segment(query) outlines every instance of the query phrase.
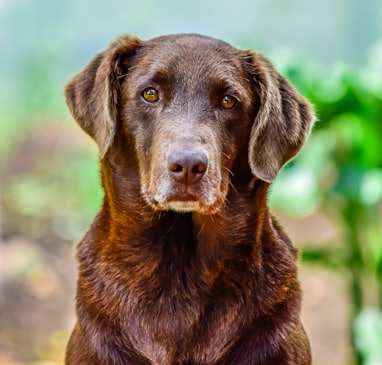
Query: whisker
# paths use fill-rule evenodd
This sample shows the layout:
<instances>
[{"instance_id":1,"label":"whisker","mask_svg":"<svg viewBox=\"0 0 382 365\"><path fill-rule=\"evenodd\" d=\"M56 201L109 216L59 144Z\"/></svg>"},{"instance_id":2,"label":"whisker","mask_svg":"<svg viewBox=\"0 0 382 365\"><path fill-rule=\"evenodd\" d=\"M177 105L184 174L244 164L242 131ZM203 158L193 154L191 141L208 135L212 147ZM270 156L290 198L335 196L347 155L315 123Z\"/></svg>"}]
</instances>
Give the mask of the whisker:
<instances>
[{"instance_id":1,"label":"whisker","mask_svg":"<svg viewBox=\"0 0 382 365\"><path fill-rule=\"evenodd\" d=\"M230 174L233 178L234 174L229 168L223 166L223 167L229 174L229 176Z\"/></svg>"},{"instance_id":2,"label":"whisker","mask_svg":"<svg viewBox=\"0 0 382 365\"><path fill-rule=\"evenodd\" d=\"M233 183L231 182L233 181L229 181L229 185L236 194L237 195L239 195L239 193L237 189Z\"/></svg>"},{"instance_id":3,"label":"whisker","mask_svg":"<svg viewBox=\"0 0 382 365\"><path fill-rule=\"evenodd\" d=\"M222 156L223 154L229 161L231 158L232 157L224 152L222 152Z\"/></svg>"}]
</instances>

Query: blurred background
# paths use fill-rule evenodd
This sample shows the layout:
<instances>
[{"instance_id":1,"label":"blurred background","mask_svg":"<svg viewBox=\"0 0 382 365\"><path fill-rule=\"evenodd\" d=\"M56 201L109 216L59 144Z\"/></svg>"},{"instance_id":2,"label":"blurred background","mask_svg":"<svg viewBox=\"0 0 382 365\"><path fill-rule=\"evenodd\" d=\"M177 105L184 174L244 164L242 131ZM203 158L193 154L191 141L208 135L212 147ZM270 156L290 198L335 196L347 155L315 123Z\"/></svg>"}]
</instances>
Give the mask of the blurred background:
<instances>
[{"instance_id":1,"label":"blurred background","mask_svg":"<svg viewBox=\"0 0 382 365\"><path fill-rule=\"evenodd\" d=\"M73 255L75 245L98 210L102 197L98 177L97 148L71 118L65 104L63 90L65 82L119 34L130 33L145 39L166 33L195 32L221 38L240 48L251 48L266 55L315 106L319 120L308 143L300 155L283 170L273 185L270 204L302 253L300 276L304 292L303 319L312 343L314 363L318 365L381 365L382 359L382 2L378 0L251 0L217 1L195 0L187 2L166 0L137 2L122 0L94 1L0 0L0 365L62 364L65 344L74 320L75 263Z\"/></svg>"}]
</instances>

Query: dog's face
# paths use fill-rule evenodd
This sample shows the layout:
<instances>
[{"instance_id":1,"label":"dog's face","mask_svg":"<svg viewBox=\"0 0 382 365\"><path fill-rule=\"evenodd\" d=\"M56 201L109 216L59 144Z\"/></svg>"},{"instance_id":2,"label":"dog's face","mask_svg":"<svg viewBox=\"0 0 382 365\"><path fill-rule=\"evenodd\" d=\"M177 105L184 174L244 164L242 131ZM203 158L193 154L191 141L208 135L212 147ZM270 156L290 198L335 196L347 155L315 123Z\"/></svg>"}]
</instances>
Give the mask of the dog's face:
<instances>
[{"instance_id":1,"label":"dog's face","mask_svg":"<svg viewBox=\"0 0 382 365\"><path fill-rule=\"evenodd\" d=\"M212 214L223 206L230 185L232 169L238 158L244 155L248 169L254 176L268 182L273 179L282 165L297 153L309 133L313 119L309 106L262 56L249 52L240 51L219 40L195 35L162 36L146 42L130 37L121 38L91 62L84 71L76 76L67 87L66 94L69 106L78 123L97 141L102 156L107 156L106 152L112 148L115 134L123 131L134 145L138 163L142 195L155 210L194 211L204 214Z\"/></svg>"},{"instance_id":2,"label":"dog's face","mask_svg":"<svg viewBox=\"0 0 382 365\"><path fill-rule=\"evenodd\" d=\"M122 115L123 125L133 137L140 164L142 194L155 209L211 213L223 204L228 188L231 167L238 149L248 137L254 116L252 111L256 108L255 96L249 80L245 75L239 51L222 42L203 38L187 37L168 38L166 37L147 42L130 61L130 66L121 89Z\"/></svg>"}]
</instances>

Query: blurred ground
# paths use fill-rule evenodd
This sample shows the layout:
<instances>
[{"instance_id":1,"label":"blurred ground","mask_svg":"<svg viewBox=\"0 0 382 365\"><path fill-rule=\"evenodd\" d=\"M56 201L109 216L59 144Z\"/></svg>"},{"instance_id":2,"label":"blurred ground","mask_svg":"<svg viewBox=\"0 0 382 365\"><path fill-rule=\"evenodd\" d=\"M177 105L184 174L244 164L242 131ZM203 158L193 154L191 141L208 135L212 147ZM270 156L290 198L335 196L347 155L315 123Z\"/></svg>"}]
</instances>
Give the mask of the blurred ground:
<instances>
[{"instance_id":1,"label":"blurred ground","mask_svg":"<svg viewBox=\"0 0 382 365\"><path fill-rule=\"evenodd\" d=\"M349 299L347 295L347 277L344 271L328 269L322 266L302 264L300 268L300 277L303 293L302 319L311 342L313 357L313 365L348 365L352 363L351 358L350 335L349 321L350 317ZM310 242L312 246L318 247L331 238L335 236L337 232L330 222L322 216L316 215L305 219L293 220L282 218L285 228L294 242Z\"/></svg>"},{"instance_id":2,"label":"blurred ground","mask_svg":"<svg viewBox=\"0 0 382 365\"><path fill-rule=\"evenodd\" d=\"M73 300L75 280L75 269L71 246L66 242L40 242L34 241L24 236L15 235L6 239L1 249L2 257L0 292L0 364L8 364L29 362L40 360L45 362L62 363L63 348L68 335L68 329L73 322ZM30 266L30 257L35 258Z\"/></svg>"},{"instance_id":3,"label":"blurred ground","mask_svg":"<svg viewBox=\"0 0 382 365\"><path fill-rule=\"evenodd\" d=\"M0 219L4 238L0 242L0 364L5 365L28 364L62 364L64 347L74 321L75 261L72 241L61 237L54 228L52 217L43 214L45 208L34 216L27 212L21 212L12 206L12 196L9 192L10 187L5 186L4 202ZM300 275L304 293L303 312L303 320L312 344L315 365L347 365L351 363L349 359L349 335L348 322L349 312L345 274L340 271L335 272L321 267L303 264L301 268ZM27 133L25 139L21 140L1 171L4 176L17 176L21 179L44 166L47 171L65 167L58 165L51 152L54 147L63 153L84 144L89 143L85 136L81 141L72 138L82 135L77 127L73 126L64 129L51 127L48 132L40 127ZM318 246L336 236L336 229L323 217L317 215L306 219L292 220L285 217L280 218L294 242L306 242ZM71 181L73 192L78 187L76 181L81 179L80 175ZM69 199L63 190L61 200Z\"/></svg>"}]
</instances>

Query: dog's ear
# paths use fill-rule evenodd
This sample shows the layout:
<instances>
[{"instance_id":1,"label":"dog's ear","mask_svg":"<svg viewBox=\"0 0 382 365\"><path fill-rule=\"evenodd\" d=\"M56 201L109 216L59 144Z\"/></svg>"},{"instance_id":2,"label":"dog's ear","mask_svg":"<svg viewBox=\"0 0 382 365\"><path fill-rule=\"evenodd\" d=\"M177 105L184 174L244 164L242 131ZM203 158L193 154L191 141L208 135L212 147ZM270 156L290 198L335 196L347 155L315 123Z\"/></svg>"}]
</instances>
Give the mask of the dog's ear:
<instances>
[{"instance_id":1,"label":"dog's ear","mask_svg":"<svg viewBox=\"0 0 382 365\"><path fill-rule=\"evenodd\" d=\"M101 157L106 153L113 141L116 129L117 109L119 97L119 88L121 80L128 70L128 65L129 61L140 47L142 43L138 38L128 36L124 36L119 38L114 42L103 52L97 55L81 72L74 76L65 89L66 101L73 116L80 126L95 140L98 145Z\"/></svg>"},{"instance_id":2,"label":"dog's ear","mask_svg":"<svg viewBox=\"0 0 382 365\"><path fill-rule=\"evenodd\" d=\"M251 53L245 56L246 66L249 70L251 82L254 82L254 88L258 98L258 112L252 127L249 144L249 163L253 174L260 179L270 183L284 164L297 154L304 143L310 132L314 121L314 114L310 105L290 84L286 79L277 72L269 61L259 54Z\"/></svg>"}]
</instances>

